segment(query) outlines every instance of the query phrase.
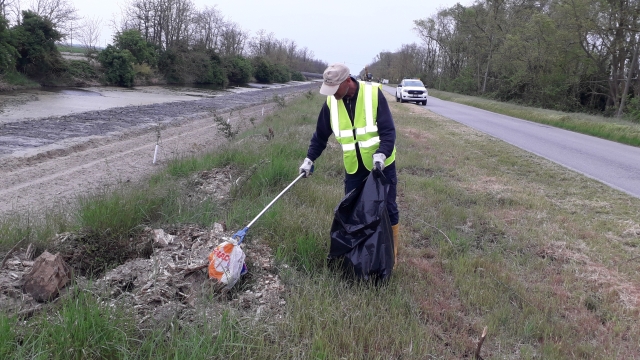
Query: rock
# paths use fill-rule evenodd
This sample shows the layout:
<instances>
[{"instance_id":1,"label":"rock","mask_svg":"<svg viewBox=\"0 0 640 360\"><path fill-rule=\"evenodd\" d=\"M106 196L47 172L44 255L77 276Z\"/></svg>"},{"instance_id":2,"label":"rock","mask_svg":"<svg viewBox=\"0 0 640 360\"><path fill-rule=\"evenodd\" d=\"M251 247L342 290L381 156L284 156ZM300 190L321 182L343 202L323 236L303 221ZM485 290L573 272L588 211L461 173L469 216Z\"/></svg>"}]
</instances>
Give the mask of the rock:
<instances>
[{"instance_id":1,"label":"rock","mask_svg":"<svg viewBox=\"0 0 640 360\"><path fill-rule=\"evenodd\" d=\"M29 273L24 275L24 280L23 291L32 296L37 302L44 302L52 300L58 296L59 290L65 287L71 279L72 275L72 270L64 261L58 252L55 256L46 251L35 260L33 267Z\"/></svg>"}]
</instances>

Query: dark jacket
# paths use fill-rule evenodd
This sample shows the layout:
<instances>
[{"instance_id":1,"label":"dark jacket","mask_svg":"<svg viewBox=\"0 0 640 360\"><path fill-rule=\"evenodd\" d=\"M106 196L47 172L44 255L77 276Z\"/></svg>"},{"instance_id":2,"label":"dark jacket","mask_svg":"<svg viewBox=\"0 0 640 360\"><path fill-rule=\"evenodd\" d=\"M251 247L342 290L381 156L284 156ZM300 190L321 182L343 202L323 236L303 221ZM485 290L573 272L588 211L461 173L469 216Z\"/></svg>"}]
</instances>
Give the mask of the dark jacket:
<instances>
[{"instance_id":1,"label":"dark jacket","mask_svg":"<svg viewBox=\"0 0 640 360\"><path fill-rule=\"evenodd\" d=\"M396 134L393 119L387 102L380 88L378 94L377 124L380 141L379 147L376 153L382 153L388 158L392 153L395 143ZM314 161L320 156L326 147L329 137L333 134L330 122L330 109L325 101L319 114L315 131L311 139L310 145L308 149L307 158ZM343 99L353 125L353 115L355 112L356 102L360 100L355 96L352 98L347 98ZM359 166L363 166L359 150L357 147L357 153L359 162ZM359 94L359 83L352 76L352 80L356 83L357 87L355 94Z\"/></svg>"}]
</instances>

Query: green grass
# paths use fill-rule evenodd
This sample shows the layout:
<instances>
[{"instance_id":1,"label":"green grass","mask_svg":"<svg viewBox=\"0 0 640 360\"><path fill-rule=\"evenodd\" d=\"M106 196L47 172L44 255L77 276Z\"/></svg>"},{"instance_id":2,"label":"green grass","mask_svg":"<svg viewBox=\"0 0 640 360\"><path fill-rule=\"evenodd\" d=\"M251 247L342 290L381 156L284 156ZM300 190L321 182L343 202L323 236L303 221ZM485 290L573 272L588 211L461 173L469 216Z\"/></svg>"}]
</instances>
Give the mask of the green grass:
<instances>
[{"instance_id":1,"label":"green grass","mask_svg":"<svg viewBox=\"0 0 640 360\"><path fill-rule=\"evenodd\" d=\"M84 47L56 44L57 49L61 52L78 53L84 53L87 51Z\"/></svg>"},{"instance_id":2,"label":"green grass","mask_svg":"<svg viewBox=\"0 0 640 360\"><path fill-rule=\"evenodd\" d=\"M57 210L50 209L41 214L36 215L27 213L19 214L12 214L0 219L0 252L7 251L17 243L23 239L27 243L31 242L37 245L46 244L48 240L58 233L69 231L74 229L72 222L65 213Z\"/></svg>"},{"instance_id":3,"label":"green grass","mask_svg":"<svg viewBox=\"0 0 640 360\"><path fill-rule=\"evenodd\" d=\"M40 84L27 78L27 77L20 73L16 71L17 72L8 72L4 74L0 77L0 80L7 83L7 84L20 86L25 87L40 87Z\"/></svg>"},{"instance_id":4,"label":"green grass","mask_svg":"<svg viewBox=\"0 0 640 360\"><path fill-rule=\"evenodd\" d=\"M55 317L49 317L43 313L31 320L41 326L31 331L17 335L15 331L2 332L4 340L0 346L0 352L4 359L35 358L40 359L76 359L99 358L120 358L128 353L122 348L122 344L132 340L128 337L136 331L126 319L132 315L123 309L111 309L102 305L93 295L76 289L71 297L71 301L63 302L59 307ZM5 324L14 328L19 321L0 314L0 324Z\"/></svg>"},{"instance_id":5,"label":"green grass","mask_svg":"<svg viewBox=\"0 0 640 360\"><path fill-rule=\"evenodd\" d=\"M477 339L486 325L489 332L482 349L482 357L530 359L608 359L637 357L640 328L637 324L638 309L623 291L638 288L637 260L640 240L640 199L636 199L421 108L391 103L398 133L398 185L402 244L399 264L389 284L381 287L346 282L325 263L333 209L343 196L343 171L339 147L331 144L317 161L314 176L301 180L252 227L245 242L264 241L273 249L285 290L278 316L264 317L244 314L238 306L210 294L202 311L202 321L183 326L177 321L142 330L125 306L110 307L83 291L61 300L48 310L23 321L8 313L0 315L0 355L4 358L110 358L349 359L472 359ZM205 156L175 160L147 182L82 198L69 216L49 214L50 220L33 219L2 223L0 230L6 248L26 235L43 239L61 229L92 229L97 232L133 236L139 227L194 222L208 227L215 221L225 221L230 229L241 229L293 179L304 156L323 97L315 95L292 100L260 124ZM202 202L190 198L192 173L227 166L247 178L231 190L231 200ZM270 126L277 136L267 141L264 135Z\"/></svg>"},{"instance_id":6,"label":"green grass","mask_svg":"<svg viewBox=\"0 0 640 360\"><path fill-rule=\"evenodd\" d=\"M430 95L440 99L459 103L506 115L552 126L613 141L633 146L640 146L640 124L622 119L577 113L570 113L529 107L452 93L430 89Z\"/></svg>"}]
</instances>

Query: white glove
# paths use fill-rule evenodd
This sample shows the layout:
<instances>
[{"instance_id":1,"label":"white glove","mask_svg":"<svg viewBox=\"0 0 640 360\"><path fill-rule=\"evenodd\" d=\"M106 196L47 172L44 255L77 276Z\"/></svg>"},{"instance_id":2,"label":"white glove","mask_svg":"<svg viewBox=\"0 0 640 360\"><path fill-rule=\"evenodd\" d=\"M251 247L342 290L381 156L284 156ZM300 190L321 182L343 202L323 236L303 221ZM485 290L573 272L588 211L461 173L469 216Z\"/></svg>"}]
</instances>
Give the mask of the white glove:
<instances>
[{"instance_id":1,"label":"white glove","mask_svg":"<svg viewBox=\"0 0 640 360\"><path fill-rule=\"evenodd\" d=\"M384 154L380 153L376 153L374 154L373 155L373 161L374 167L379 169L382 170L385 168L385 163L386 157Z\"/></svg>"},{"instance_id":2,"label":"white glove","mask_svg":"<svg viewBox=\"0 0 640 360\"><path fill-rule=\"evenodd\" d=\"M299 169L299 173L303 173L305 174L304 176L305 178L309 176L313 173L313 160L312 162L309 158L305 158L302 164Z\"/></svg>"}]
</instances>

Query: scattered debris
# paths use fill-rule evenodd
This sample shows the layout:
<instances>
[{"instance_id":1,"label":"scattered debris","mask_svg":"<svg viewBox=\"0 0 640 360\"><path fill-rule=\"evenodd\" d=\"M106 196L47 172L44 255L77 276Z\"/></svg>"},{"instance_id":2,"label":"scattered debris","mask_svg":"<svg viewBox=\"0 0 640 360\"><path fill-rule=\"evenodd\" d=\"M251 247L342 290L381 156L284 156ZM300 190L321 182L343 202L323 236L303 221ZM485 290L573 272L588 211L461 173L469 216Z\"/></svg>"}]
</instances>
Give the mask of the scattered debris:
<instances>
[{"instance_id":1,"label":"scattered debris","mask_svg":"<svg viewBox=\"0 0 640 360\"><path fill-rule=\"evenodd\" d=\"M15 249L17 250L5 263L6 267L0 268L0 307L8 313L20 313L38 307L38 302L34 300L32 296L23 292L24 276L30 272L35 262L27 260L25 252L20 249Z\"/></svg>"},{"instance_id":2,"label":"scattered debris","mask_svg":"<svg viewBox=\"0 0 640 360\"><path fill-rule=\"evenodd\" d=\"M168 234L165 233L164 230L160 229L155 229L157 230L153 230L154 239L153 240L155 245L162 248L167 246L172 243L175 237L175 236Z\"/></svg>"},{"instance_id":3,"label":"scattered debris","mask_svg":"<svg viewBox=\"0 0 640 360\"><path fill-rule=\"evenodd\" d=\"M270 247L253 237L251 243L243 243L248 271L230 291L207 275L208 257L214 247L232 235L222 231L222 224L215 224L211 230L192 225L183 225L162 229L146 228L135 242L144 243L152 239L153 251L149 258L134 258L107 272L101 277L90 282L76 271L75 285L93 293L109 306L120 305L133 309L141 326L151 326L156 323L176 319L187 322L202 320L202 311L213 316L220 316L222 307L230 306L252 317L271 316L279 314L286 301L281 297L284 290L277 273ZM41 309L48 309L38 302L54 298L58 291L72 280L71 269L65 264L62 254L53 255L46 251L35 261L27 261L28 249L20 248L6 262L6 268L0 270L0 309L29 317ZM80 236L66 233L56 237L67 242ZM70 292L68 287L60 293L61 298Z\"/></svg>"},{"instance_id":4,"label":"scattered debris","mask_svg":"<svg viewBox=\"0 0 640 360\"><path fill-rule=\"evenodd\" d=\"M21 240L12 247L5 256L3 260L0 264L0 269L2 269L8 259L16 249L26 238L24 238Z\"/></svg>"},{"instance_id":5,"label":"scattered debris","mask_svg":"<svg viewBox=\"0 0 640 360\"><path fill-rule=\"evenodd\" d=\"M278 310L284 301L280 296L283 288L273 266L273 259L269 246L254 243L242 245L248 255L247 260L248 274L242 277L234 290L228 291L222 284L210 279L207 272L208 256L214 248L231 235L211 230L206 230L193 226L186 226L167 231L174 236L174 241L166 246L154 248L152 256L148 259L138 259L132 260L110 271L96 281L96 286L110 304L125 304L136 310L140 323L168 321L175 318L191 321L197 320L197 308L214 308L234 302L245 311L262 307L260 311L265 312L266 308ZM212 304L210 300L213 296L219 304ZM149 229L147 231L155 233L158 231Z\"/></svg>"},{"instance_id":6,"label":"scattered debris","mask_svg":"<svg viewBox=\"0 0 640 360\"><path fill-rule=\"evenodd\" d=\"M66 233L56 235L50 242L50 248L36 261L31 261L34 249L31 245L25 248L18 244L4 257L5 266L0 269L0 308L9 313L15 313L24 318L52 307L41 301L59 297L72 296L74 287L93 294L106 306L118 305L133 310L140 327L150 327L163 322L177 320L186 324L219 317L227 308L256 320L267 315L282 319L281 310L286 303L282 296L284 289L276 270L270 247L255 238L242 244L248 271L231 290L208 276L209 255L216 246L232 236L224 223L216 223L210 229L192 225L175 225L157 229L145 228L136 236L118 243L109 238L109 234L98 234L90 232ZM238 175L229 167L198 172L191 183L195 183L194 198L199 200L207 197L228 200L231 187L236 186L255 169ZM102 273L105 266L111 270Z\"/></svg>"}]
</instances>

